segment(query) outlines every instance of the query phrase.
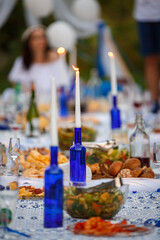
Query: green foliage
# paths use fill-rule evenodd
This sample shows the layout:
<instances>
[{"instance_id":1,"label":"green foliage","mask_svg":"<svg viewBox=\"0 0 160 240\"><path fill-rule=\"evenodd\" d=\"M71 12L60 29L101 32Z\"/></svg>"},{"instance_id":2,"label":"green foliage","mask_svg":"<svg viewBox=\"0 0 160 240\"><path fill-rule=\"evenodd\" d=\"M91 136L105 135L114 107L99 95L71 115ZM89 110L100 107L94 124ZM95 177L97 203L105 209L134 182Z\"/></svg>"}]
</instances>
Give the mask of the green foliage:
<instances>
[{"instance_id":1,"label":"green foliage","mask_svg":"<svg viewBox=\"0 0 160 240\"><path fill-rule=\"evenodd\" d=\"M107 23L110 27L113 35L114 40L116 43L122 56L131 72L134 77L135 81L139 83L144 88L143 65L143 60L140 55L139 50L138 39L136 29L136 24L132 16L133 6L134 0L125 0L121 1L113 0L99 0L102 7L102 17ZM11 85L10 84L7 77L17 56L21 55L21 36L26 26L24 18L24 13L22 3L22 1L18 1L15 8L7 22L2 29L0 29L0 71L0 93L7 87ZM96 56L97 36L93 36L88 39L83 39L79 40L77 44L78 50L78 65L81 70L81 75L83 79L87 81L89 77L91 69L96 66ZM43 24L47 26L54 21L54 17L51 15L46 18L42 20Z\"/></svg>"},{"instance_id":2,"label":"green foliage","mask_svg":"<svg viewBox=\"0 0 160 240\"><path fill-rule=\"evenodd\" d=\"M7 77L10 71L15 59L19 54L20 56L21 46L21 35L24 30L26 26L25 25L23 14L23 10L22 1L18 1L15 8L7 22L0 31L1 38L0 39L0 63L1 61L0 68L0 83L1 81L0 88L0 92L1 92L7 87L11 86L11 85L8 81Z\"/></svg>"}]
</instances>

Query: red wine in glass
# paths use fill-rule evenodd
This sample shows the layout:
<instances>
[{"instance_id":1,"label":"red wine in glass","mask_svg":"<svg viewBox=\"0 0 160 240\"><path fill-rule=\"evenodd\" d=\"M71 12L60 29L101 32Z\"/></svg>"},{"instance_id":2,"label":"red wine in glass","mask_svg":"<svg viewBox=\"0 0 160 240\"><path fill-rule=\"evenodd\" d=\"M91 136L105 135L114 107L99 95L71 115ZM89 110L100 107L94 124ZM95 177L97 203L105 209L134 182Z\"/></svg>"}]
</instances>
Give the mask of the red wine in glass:
<instances>
[{"instance_id":1,"label":"red wine in glass","mask_svg":"<svg viewBox=\"0 0 160 240\"><path fill-rule=\"evenodd\" d=\"M15 137L17 133L20 129L21 131L21 125L16 123L10 123L9 126L9 127L13 130Z\"/></svg>"},{"instance_id":2,"label":"red wine in glass","mask_svg":"<svg viewBox=\"0 0 160 240\"><path fill-rule=\"evenodd\" d=\"M149 167L150 167L150 158L148 157L134 157L140 160L141 162L141 166L143 169L144 166Z\"/></svg>"},{"instance_id":3,"label":"red wine in glass","mask_svg":"<svg viewBox=\"0 0 160 240\"><path fill-rule=\"evenodd\" d=\"M136 109L138 109L142 106L142 102L134 101L133 104Z\"/></svg>"}]
</instances>

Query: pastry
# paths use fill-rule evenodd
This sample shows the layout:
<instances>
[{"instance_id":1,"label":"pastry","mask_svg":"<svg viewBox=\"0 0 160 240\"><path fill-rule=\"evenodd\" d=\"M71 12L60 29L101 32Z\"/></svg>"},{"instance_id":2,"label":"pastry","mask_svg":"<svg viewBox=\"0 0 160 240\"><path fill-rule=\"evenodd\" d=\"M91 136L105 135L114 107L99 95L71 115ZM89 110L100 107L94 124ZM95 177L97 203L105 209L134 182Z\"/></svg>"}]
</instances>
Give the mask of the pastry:
<instances>
[{"instance_id":1,"label":"pastry","mask_svg":"<svg viewBox=\"0 0 160 240\"><path fill-rule=\"evenodd\" d=\"M133 177L138 177L142 174L143 170L142 168L138 168L133 170L132 171Z\"/></svg>"},{"instance_id":2,"label":"pastry","mask_svg":"<svg viewBox=\"0 0 160 240\"><path fill-rule=\"evenodd\" d=\"M104 175L109 173L109 169L107 164L105 162L104 164L100 164L100 169L101 171Z\"/></svg>"},{"instance_id":3,"label":"pastry","mask_svg":"<svg viewBox=\"0 0 160 240\"><path fill-rule=\"evenodd\" d=\"M89 166L92 172L92 174L98 173L101 174L100 167L99 168L99 163L95 163L90 165Z\"/></svg>"},{"instance_id":4,"label":"pastry","mask_svg":"<svg viewBox=\"0 0 160 240\"><path fill-rule=\"evenodd\" d=\"M129 169L123 169L118 173L117 177L126 178L132 178L133 176L132 171Z\"/></svg>"},{"instance_id":5,"label":"pastry","mask_svg":"<svg viewBox=\"0 0 160 240\"><path fill-rule=\"evenodd\" d=\"M141 163L139 159L135 158L130 158L126 160L123 167L125 169L129 169L133 170L141 167Z\"/></svg>"},{"instance_id":6,"label":"pastry","mask_svg":"<svg viewBox=\"0 0 160 240\"><path fill-rule=\"evenodd\" d=\"M139 176L142 178L154 178L155 175L152 169L152 168L149 167L148 169L145 165L145 167L143 167L143 171L141 175Z\"/></svg>"},{"instance_id":7,"label":"pastry","mask_svg":"<svg viewBox=\"0 0 160 240\"><path fill-rule=\"evenodd\" d=\"M109 173L113 176L115 176L119 173L123 166L123 163L120 161L116 161L112 163L109 169Z\"/></svg>"}]
</instances>

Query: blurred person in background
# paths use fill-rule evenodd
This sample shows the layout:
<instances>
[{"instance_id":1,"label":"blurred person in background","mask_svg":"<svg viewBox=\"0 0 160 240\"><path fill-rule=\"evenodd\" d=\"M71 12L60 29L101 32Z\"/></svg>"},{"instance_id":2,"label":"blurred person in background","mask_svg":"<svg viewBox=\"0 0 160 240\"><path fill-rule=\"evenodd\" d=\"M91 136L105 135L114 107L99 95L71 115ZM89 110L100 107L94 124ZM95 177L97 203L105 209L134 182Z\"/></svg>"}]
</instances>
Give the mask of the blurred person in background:
<instances>
[{"instance_id":1,"label":"blurred person in background","mask_svg":"<svg viewBox=\"0 0 160 240\"><path fill-rule=\"evenodd\" d=\"M67 70L67 66L64 66L64 63L59 55L49 47L45 31L45 27L41 25L31 26L23 33L22 38L22 56L16 59L12 69L8 76L10 81L14 83L21 83L23 91L28 91L30 88L31 82L34 81L35 85L36 94L38 102L48 103L50 101L51 87L51 82L50 78L51 76L55 78L57 86L57 88L62 86L69 87L70 85L70 77ZM64 82L61 74L63 69L65 69L67 77L68 82Z\"/></svg>"},{"instance_id":2,"label":"blurred person in background","mask_svg":"<svg viewBox=\"0 0 160 240\"><path fill-rule=\"evenodd\" d=\"M140 42L141 52L144 57L145 61L145 67L144 65L145 74L148 90L150 91L152 98L153 103L151 111L154 113L157 113L159 109L159 86L160 72L159 68L160 60L160 0L136 0L135 3L134 14L134 18L135 18L137 22L139 38Z\"/></svg>"}]
</instances>

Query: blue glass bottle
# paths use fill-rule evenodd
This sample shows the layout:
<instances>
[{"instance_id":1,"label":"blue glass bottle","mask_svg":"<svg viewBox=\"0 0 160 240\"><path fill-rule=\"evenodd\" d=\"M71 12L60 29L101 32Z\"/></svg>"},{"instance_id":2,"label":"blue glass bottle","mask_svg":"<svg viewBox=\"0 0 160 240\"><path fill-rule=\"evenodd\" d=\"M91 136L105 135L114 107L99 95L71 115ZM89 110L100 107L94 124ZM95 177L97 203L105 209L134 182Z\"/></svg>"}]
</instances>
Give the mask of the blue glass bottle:
<instances>
[{"instance_id":1,"label":"blue glass bottle","mask_svg":"<svg viewBox=\"0 0 160 240\"><path fill-rule=\"evenodd\" d=\"M68 116L68 106L67 105L68 99L67 95L65 91L65 88L62 86L60 89L60 96L59 100L60 106L60 116L64 117Z\"/></svg>"},{"instance_id":2,"label":"blue glass bottle","mask_svg":"<svg viewBox=\"0 0 160 240\"><path fill-rule=\"evenodd\" d=\"M117 129L121 127L121 126L120 111L117 106L117 96L113 96L113 106L111 110L111 128L113 129Z\"/></svg>"},{"instance_id":3,"label":"blue glass bottle","mask_svg":"<svg viewBox=\"0 0 160 240\"><path fill-rule=\"evenodd\" d=\"M63 221L63 172L57 165L57 161L58 147L51 147L51 163L49 167L45 169L45 189L44 208L44 227L49 228L51 228L62 227Z\"/></svg>"},{"instance_id":4,"label":"blue glass bottle","mask_svg":"<svg viewBox=\"0 0 160 240\"><path fill-rule=\"evenodd\" d=\"M70 151L70 181L76 184L77 183L85 183L86 179L86 151L85 147L81 144L81 128L75 128L75 142L73 146L71 146Z\"/></svg>"}]
</instances>

